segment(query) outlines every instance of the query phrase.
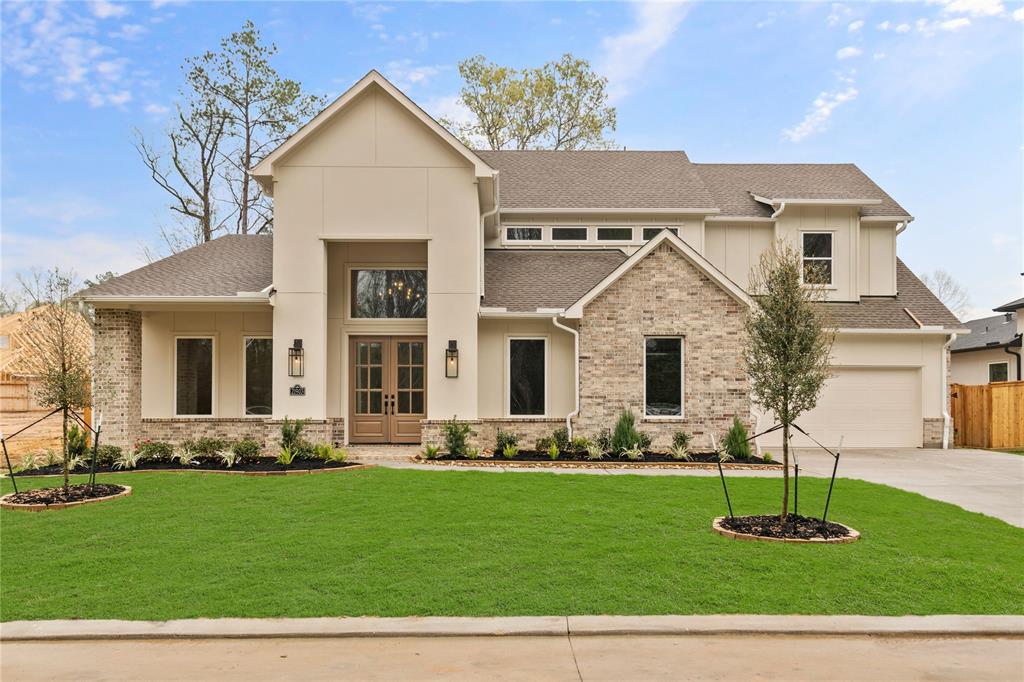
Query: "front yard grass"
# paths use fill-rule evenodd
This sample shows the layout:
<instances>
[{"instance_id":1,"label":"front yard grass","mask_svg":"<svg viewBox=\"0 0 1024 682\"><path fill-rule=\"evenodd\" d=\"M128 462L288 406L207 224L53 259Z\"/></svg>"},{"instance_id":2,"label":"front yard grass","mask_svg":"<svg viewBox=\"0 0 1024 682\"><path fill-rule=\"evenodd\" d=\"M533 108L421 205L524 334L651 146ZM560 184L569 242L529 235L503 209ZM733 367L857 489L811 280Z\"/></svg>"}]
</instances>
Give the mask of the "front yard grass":
<instances>
[{"instance_id":1,"label":"front yard grass","mask_svg":"<svg viewBox=\"0 0 1024 682\"><path fill-rule=\"evenodd\" d=\"M1024 606L1024 529L911 493L854 480L838 480L829 516L860 530L864 537L852 545L808 546L737 542L711 532L712 518L725 512L717 478L572 475L372 469L312 476L257 478L194 474L141 473L102 476L100 480L132 485L134 495L117 501L46 513L1 511L0 616L2 620L73 618L159 619L213 617L766 613L770 614L1023 614ZM779 504L781 480L732 477L729 484L736 514L774 512ZM820 514L827 480L800 479L801 512ZM22 479L23 486L57 485L58 479Z\"/></svg>"}]
</instances>

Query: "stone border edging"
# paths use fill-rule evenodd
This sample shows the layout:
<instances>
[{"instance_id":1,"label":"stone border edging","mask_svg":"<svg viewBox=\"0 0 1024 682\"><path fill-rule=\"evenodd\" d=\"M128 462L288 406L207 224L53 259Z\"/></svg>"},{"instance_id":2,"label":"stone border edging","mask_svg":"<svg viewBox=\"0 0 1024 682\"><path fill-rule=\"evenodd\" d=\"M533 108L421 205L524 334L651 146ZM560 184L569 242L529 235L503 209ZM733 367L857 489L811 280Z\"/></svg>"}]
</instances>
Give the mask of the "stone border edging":
<instances>
[{"instance_id":1,"label":"stone border edging","mask_svg":"<svg viewBox=\"0 0 1024 682\"><path fill-rule=\"evenodd\" d=\"M354 463L344 467L333 467L318 469L299 469L280 471L252 471L230 470L188 469L128 469L112 471L97 472L97 475L115 475L140 473L173 473L188 474L195 473L224 474L261 477L267 476L299 475L329 473L341 471L350 471L377 467L377 464L369 463ZM55 474L23 475L19 473L17 478L38 478L61 477L63 474ZM79 473L73 473L70 475L88 475L88 471ZM0 474L0 478L10 478L10 474Z\"/></svg>"},{"instance_id":2,"label":"stone border edging","mask_svg":"<svg viewBox=\"0 0 1024 682\"><path fill-rule=\"evenodd\" d=\"M639 469L660 468L686 470L717 470L717 464L704 462L674 462L638 461L634 462L614 460L599 460L595 461L569 460L535 461L509 460L494 458L481 458L474 460L460 460L426 459L418 456L410 459L415 463L441 467L486 468L495 467L518 468L555 468L588 470L589 469ZM777 464L737 463L729 462L722 465L725 470L782 471L782 466Z\"/></svg>"},{"instance_id":3,"label":"stone border edging","mask_svg":"<svg viewBox=\"0 0 1024 682\"><path fill-rule=\"evenodd\" d=\"M944 615L922 616L874 616L728 615L610 616L606 615L517 617L368 617L253 619L238 618L153 621L91 620L14 621L0 624L0 641L123 640L241 638L294 638L498 636L721 635L817 635L928 637L1001 637L1024 638L1024 616Z\"/></svg>"},{"instance_id":4,"label":"stone border edging","mask_svg":"<svg viewBox=\"0 0 1024 682\"><path fill-rule=\"evenodd\" d=\"M849 526L836 522L831 522L846 528L850 534L844 537L832 538L780 538L761 536L733 531L723 527L721 523L727 517L715 517L712 527L713 531L721 535L735 540L746 541L801 544L847 544L855 542L861 537L859 532Z\"/></svg>"},{"instance_id":5,"label":"stone border edging","mask_svg":"<svg viewBox=\"0 0 1024 682\"><path fill-rule=\"evenodd\" d=\"M102 502L128 496L132 494L132 488L129 486L123 486L124 490L113 495L109 495L100 497L63 503L49 504L18 504L5 501L16 493L11 492L0 497L0 508L12 510L31 512L40 512L44 511L65 509L71 507L84 505Z\"/></svg>"}]
</instances>

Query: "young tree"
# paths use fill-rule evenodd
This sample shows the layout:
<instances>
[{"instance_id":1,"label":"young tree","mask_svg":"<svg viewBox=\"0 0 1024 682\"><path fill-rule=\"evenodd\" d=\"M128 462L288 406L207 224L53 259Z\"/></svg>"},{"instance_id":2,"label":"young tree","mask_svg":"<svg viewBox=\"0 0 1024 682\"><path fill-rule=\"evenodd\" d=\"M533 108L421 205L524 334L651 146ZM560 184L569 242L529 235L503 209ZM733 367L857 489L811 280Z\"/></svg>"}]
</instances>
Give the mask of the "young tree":
<instances>
[{"instance_id":1,"label":"young tree","mask_svg":"<svg viewBox=\"0 0 1024 682\"><path fill-rule=\"evenodd\" d=\"M787 517L789 497L789 440L792 425L800 415L813 408L830 373L830 357L836 331L829 326L820 303L825 298L822 286L802 284L802 260L799 253L785 242L778 242L764 253L751 273L750 281L756 304L746 317L744 354L754 402L773 414L782 426L784 482L781 517Z\"/></svg>"},{"instance_id":2,"label":"young tree","mask_svg":"<svg viewBox=\"0 0 1024 682\"><path fill-rule=\"evenodd\" d=\"M89 404L92 354L88 324L70 299L76 289L73 276L54 268L41 279L41 287L36 291L28 291L29 295L40 303L31 309L20 334L20 340L25 353L28 368L41 379L35 395L40 404L53 409L60 408L62 415L63 484L66 490L69 484L68 437L69 411L82 409Z\"/></svg>"},{"instance_id":3,"label":"young tree","mask_svg":"<svg viewBox=\"0 0 1024 682\"><path fill-rule=\"evenodd\" d=\"M188 59L187 81L193 91L211 99L226 119L226 133L233 141L232 148L223 154L228 166L224 175L235 211L237 232L243 234L262 231L272 223L270 206L257 183L250 178L248 171L264 156L286 139L294 129L316 114L325 104L324 98L303 93L300 82L281 78L269 61L277 52L276 44L263 44L260 32L250 20L238 31L223 39L218 52L209 51L197 58Z\"/></svg>"},{"instance_id":4,"label":"young tree","mask_svg":"<svg viewBox=\"0 0 1024 682\"><path fill-rule=\"evenodd\" d=\"M548 63L538 68L513 69L488 62L481 54L459 63L459 71L464 82L459 99L472 113L474 120L464 124L446 118L440 121L469 146L485 145L491 149L537 149L568 150L611 147L611 141L605 138L605 131L614 132L616 124L616 109L607 105L607 79L595 74L586 60L566 54L558 61Z\"/></svg>"},{"instance_id":5,"label":"young tree","mask_svg":"<svg viewBox=\"0 0 1024 682\"><path fill-rule=\"evenodd\" d=\"M944 270L938 269L933 272L924 274L921 278L922 281L941 302L958 318L962 319L967 313L970 303L970 298L967 290L956 281L951 274Z\"/></svg>"}]
</instances>

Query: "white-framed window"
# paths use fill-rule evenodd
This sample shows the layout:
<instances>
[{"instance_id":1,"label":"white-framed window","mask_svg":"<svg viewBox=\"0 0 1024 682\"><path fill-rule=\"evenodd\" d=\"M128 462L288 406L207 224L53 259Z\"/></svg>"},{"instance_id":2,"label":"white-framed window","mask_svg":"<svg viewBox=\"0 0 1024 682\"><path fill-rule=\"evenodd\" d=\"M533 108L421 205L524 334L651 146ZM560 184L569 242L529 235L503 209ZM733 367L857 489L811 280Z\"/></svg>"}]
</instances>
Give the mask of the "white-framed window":
<instances>
[{"instance_id":1,"label":"white-framed window","mask_svg":"<svg viewBox=\"0 0 1024 682\"><path fill-rule=\"evenodd\" d=\"M663 418L676 419L684 417L684 369L683 338L679 336L649 336L644 338L644 418L655 419Z\"/></svg>"},{"instance_id":2,"label":"white-framed window","mask_svg":"<svg viewBox=\"0 0 1024 682\"><path fill-rule=\"evenodd\" d=\"M505 226L505 242L539 242L543 240L543 236L544 228L539 226Z\"/></svg>"},{"instance_id":3,"label":"white-framed window","mask_svg":"<svg viewBox=\"0 0 1024 682\"><path fill-rule=\"evenodd\" d=\"M634 228L631 226L603 226L597 228L597 241L607 241L630 242L634 240Z\"/></svg>"},{"instance_id":4,"label":"white-framed window","mask_svg":"<svg viewBox=\"0 0 1024 682\"><path fill-rule=\"evenodd\" d=\"M351 319L425 319L427 312L427 270L423 268L359 268L353 267L350 271L350 308L349 312Z\"/></svg>"},{"instance_id":5,"label":"white-framed window","mask_svg":"<svg viewBox=\"0 0 1024 682\"><path fill-rule=\"evenodd\" d=\"M994 362L988 364L988 379L989 383L1008 381L1009 375L1009 366L1008 362L1004 361L1002 362Z\"/></svg>"},{"instance_id":6,"label":"white-framed window","mask_svg":"<svg viewBox=\"0 0 1024 682\"><path fill-rule=\"evenodd\" d=\"M547 414L548 354L548 338L541 336L507 336L506 369L506 398L507 412L509 416L520 416L543 417Z\"/></svg>"},{"instance_id":7,"label":"white-framed window","mask_svg":"<svg viewBox=\"0 0 1024 682\"><path fill-rule=\"evenodd\" d=\"M586 226L554 226L550 228L551 232L551 240L554 242L586 242L589 238L589 228Z\"/></svg>"},{"instance_id":8,"label":"white-framed window","mask_svg":"<svg viewBox=\"0 0 1024 682\"><path fill-rule=\"evenodd\" d=\"M243 338L243 407L245 416L272 416L273 383L272 358L273 343L270 336L252 336Z\"/></svg>"},{"instance_id":9,"label":"white-framed window","mask_svg":"<svg viewBox=\"0 0 1024 682\"><path fill-rule=\"evenodd\" d=\"M834 236L832 232L802 232L801 236L802 258L802 275L804 283L831 286L833 282L833 246Z\"/></svg>"},{"instance_id":10,"label":"white-framed window","mask_svg":"<svg viewBox=\"0 0 1024 682\"><path fill-rule=\"evenodd\" d=\"M654 238L663 230L667 229L677 236L679 236L679 227L659 226L646 226L642 228L642 238L644 242L646 242Z\"/></svg>"},{"instance_id":11,"label":"white-framed window","mask_svg":"<svg viewBox=\"0 0 1024 682\"><path fill-rule=\"evenodd\" d=\"M174 379L174 403L176 416L213 416L215 396L215 338L211 336L180 336L175 338Z\"/></svg>"}]
</instances>

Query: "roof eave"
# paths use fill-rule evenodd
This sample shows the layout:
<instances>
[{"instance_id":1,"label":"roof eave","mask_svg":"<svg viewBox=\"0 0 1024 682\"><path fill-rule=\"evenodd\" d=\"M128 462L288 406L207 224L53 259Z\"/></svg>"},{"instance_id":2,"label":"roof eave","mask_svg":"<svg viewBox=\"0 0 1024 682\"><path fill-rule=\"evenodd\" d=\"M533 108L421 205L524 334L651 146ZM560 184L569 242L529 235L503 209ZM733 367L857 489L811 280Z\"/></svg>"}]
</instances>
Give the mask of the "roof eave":
<instances>
[{"instance_id":1,"label":"roof eave","mask_svg":"<svg viewBox=\"0 0 1024 682\"><path fill-rule=\"evenodd\" d=\"M589 207L576 208L570 207L539 207L535 208L513 207L502 207L500 212L504 215L527 214L638 214L677 215L715 215L721 211L717 208L662 208L640 207L607 208Z\"/></svg>"}]
</instances>

